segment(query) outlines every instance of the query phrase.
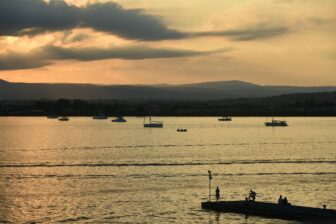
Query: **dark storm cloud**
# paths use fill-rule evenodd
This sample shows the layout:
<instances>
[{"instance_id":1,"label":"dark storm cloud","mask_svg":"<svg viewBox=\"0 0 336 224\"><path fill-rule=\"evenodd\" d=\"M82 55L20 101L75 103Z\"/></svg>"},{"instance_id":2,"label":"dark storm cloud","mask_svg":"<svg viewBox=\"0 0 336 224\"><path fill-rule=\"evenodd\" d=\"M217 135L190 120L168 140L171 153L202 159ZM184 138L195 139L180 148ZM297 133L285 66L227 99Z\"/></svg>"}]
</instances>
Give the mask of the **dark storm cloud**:
<instances>
[{"instance_id":1,"label":"dark storm cloud","mask_svg":"<svg viewBox=\"0 0 336 224\"><path fill-rule=\"evenodd\" d=\"M289 30L285 27L250 28L239 30L233 30L213 32L202 32L190 33L177 31L169 28L156 16L146 14L144 11L137 9L124 9L119 4L112 2L89 4L83 7L79 7L65 3L63 0L52 0L48 3L41 0L0 0L0 35L7 36L34 35L45 32L61 30L70 30L79 27L85 27L104 32L114 34L123 38L128 39L150 41L172 39L178 39L194 37L211 36L219 36L228 37L234 40L251 40L261 38L265 38L285 34Z\"/></svg>"},{"instance_id":2,"label":"dark storm cloud","mask_svg":"<svg viewBox=\"0 0 336 224\"><path fill-rule=\"evenodd\" d=\"M142 46L103 48L64 48L51 45L48 45L34 50L29 53L24 54L15 52L9 52L0 55L0 70L4 70L27 69L41 67L51 64L55 60L67 60L90 61L108 59L140 60L145 59L165 58L182 57L195 56L213 53L217 53L217 51L211 52L201 52L176 49L158 49Z\"/></svg>"},{"instance_id":3,"label":"dark storm cloud","mask_svg":"<svg viewBox=\"0 0 336 224\"><path fill-rule=\"evenodd\" d=\"M167 28L157 17L145 14L141 10L135 9L131 9L127 10L122 8L121 6L111 2L109 3L100 3L89 5L81 10L82 12L82 17L84 22L84 26L92 27L96 30L118 34L120 36L129 39L152 40L175 39L181 38L185 35L183 33Z\"/></svg>"},{"instance_id":4,"label":"dark storm cloud","mask_svg":"<svg viewBox=\"0 0 336 224\"><path fill-rule=\"evenodd\" d=\"M0 54L0 70L11 70L28 69L37 68L45 66L50 64L52 62L48 62L48 61L43 59L41 55L35 53L29 54L22 54L14 52L8 52L5 54Z\"/></svg>"},{"instance_id":5,"label":"dark storm cloud","mask_svg":"<svg viewBox=\"0 0 336 224\"><path fill-rule=\"evenodd\" d=\"M177 31L172 30L166 27L157 17L146 14L141 10L129 9L125 9L113 2L89 4L82 8L67 4L62 0L52 0L48 3L41 0L0 0L0 35L31 35L49 31L63 30L72 29L78 27L88 27L98 31L102 31L114 34L127 39L151 40L172 39L182 38L183 34Z\"/></svg>"},{"instance_id":6,"label":"dark storm cloud","mask_svg":"<svg viewBox=\"0 0 336 224\"><path fill-rule=\"evenodd\" d=\"M79 26L81 22L78 8L67 4L61 0L54 0L47 3L42 0L0 0L0 35L20 35L32 33L33 34L45 31L49 31L69 29Z\"/></svg>"}]
</instances>

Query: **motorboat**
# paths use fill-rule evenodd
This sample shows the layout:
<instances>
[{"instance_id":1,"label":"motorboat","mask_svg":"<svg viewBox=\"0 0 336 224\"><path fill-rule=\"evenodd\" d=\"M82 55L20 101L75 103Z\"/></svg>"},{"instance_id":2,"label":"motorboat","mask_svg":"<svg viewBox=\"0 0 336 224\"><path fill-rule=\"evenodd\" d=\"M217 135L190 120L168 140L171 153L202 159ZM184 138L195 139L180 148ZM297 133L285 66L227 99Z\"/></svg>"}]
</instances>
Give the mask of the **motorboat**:
<instances>
[{"instance_id":1,"label":"motorboat","mask_svg":"<svg viewBox=\"0 0 336 224\"><path fill-rule=\"evenodd\" d=\"M284 120L274 120L272 117L272 121L268 122L265 122L265 126L270 126L272 127L281 126L285 127L283 126L288 126L287 122Z\"/></svg>"},{"instance_id":2,"label":"motorboat","mask_svg":"<svg viewBox=\"0 0 336 224\"><path fill-rule=\"evenodd\" d=\"M69 121L69 118L65 116L63 116L57 119L60 121Z\"/></svg>"},{"instance_id":3,"label":"motorboat","mask_svg":"<svg viewBox=\"0 0 336 224\"><path fill-rule=\"evenodd\" d=\"M93 116L93 119L100 120L105 120L109 118L105 115L96 115L98 116Z\"/></svg>"},{"instance_id":4,"label":"motorboat","mask_svg":"<svg viewBox=\"0 0 336 224\"><path fill-rule=\"evenodd\" d=\"M116 118L111 120L113 122L122 122L120 123L125 122L126 122L128 121L121 116L120 116Z\"/></svg>"},{"instance_id":5,"label":"motorboat","mask_svg":"<svg viewBox=\"0 0 336 224\"><path fill-rule=\"evenodd\" d=\"M230 117L224 117L224 116L220 118L219 117L218 121L232 121L232 118Z\"/></svg>"}]
</instances>

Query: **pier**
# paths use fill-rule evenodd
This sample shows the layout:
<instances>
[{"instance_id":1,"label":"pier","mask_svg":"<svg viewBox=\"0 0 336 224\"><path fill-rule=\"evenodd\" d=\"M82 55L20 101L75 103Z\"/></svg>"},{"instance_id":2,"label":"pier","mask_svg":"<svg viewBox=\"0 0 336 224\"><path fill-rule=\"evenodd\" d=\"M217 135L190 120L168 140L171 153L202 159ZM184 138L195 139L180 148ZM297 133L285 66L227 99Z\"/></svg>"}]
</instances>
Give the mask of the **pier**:
<instances>
[{"instance_id":1,"label":"pier","mask_svg":"<svg viewBox=\"0 0 336 224\"><path fill-rule=\"evenodd\" d=\"M213 202L207 201L209 202L202 202L202 209L215 210L213 211L224 212L235 213L265 217L282 219L293 220L323 220L336 221L336 210L329 209L325 208L317 208L300 206L292 205L280 205L276 203L261 202L253 201L225 201Z\"/></svg>"}]
</instances>

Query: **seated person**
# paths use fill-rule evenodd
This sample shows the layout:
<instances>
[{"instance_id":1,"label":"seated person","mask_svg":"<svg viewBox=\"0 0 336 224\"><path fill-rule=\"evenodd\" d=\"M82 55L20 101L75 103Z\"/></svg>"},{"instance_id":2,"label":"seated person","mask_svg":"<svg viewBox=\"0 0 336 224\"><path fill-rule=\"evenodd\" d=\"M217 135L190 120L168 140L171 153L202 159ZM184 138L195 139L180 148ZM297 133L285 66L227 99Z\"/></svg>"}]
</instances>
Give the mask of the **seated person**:
<instances>
[{"instance_id":1,"label":"seated person","mask_svg":"<svg viewBox=\"0 0 336 224\"><path fill-rule=\"evenodd\" d=\"M252 199L252 201L255 201L256 197L256 192L252 190L250 190L249 199Z\"/></svg>"}]
</instances>

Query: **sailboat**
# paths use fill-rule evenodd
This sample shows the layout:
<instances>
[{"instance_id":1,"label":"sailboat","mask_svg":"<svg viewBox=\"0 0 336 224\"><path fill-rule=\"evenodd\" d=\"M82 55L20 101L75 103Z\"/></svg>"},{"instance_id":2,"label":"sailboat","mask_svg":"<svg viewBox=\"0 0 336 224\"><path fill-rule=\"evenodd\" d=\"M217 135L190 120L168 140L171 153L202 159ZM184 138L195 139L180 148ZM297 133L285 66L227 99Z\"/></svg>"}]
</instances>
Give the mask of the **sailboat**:
<instances>
[{"instance_id":1,"label":"sailboat","mask_svg":"<svg viewBox=\"0 0 336 224\"><path fill-rule=\"evenodd\" d=\"M287 122L284 120L276 120L275 121L274 116L272 111L272 120L270 122L268 121L264 123L266 127L267 126L274 127L278 126L282 126L283 127L288 126ZM272 110L273 112L273 107Z\"/></svg>"},{"instance_id":2,"label":"sailboat","mask_svg":"<svg viewBox=\"0 0 336 224\"><path fill-rule=\"evenodd\" d=\"M152 121L150 116L149 118L149 122L146 123L146 117L144 118L144 122L143 124L145 128L162 128L163 126L163 122L159 121Z\"/></svg>"}]
</instances>

